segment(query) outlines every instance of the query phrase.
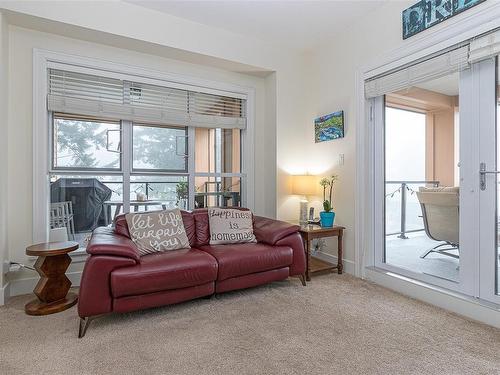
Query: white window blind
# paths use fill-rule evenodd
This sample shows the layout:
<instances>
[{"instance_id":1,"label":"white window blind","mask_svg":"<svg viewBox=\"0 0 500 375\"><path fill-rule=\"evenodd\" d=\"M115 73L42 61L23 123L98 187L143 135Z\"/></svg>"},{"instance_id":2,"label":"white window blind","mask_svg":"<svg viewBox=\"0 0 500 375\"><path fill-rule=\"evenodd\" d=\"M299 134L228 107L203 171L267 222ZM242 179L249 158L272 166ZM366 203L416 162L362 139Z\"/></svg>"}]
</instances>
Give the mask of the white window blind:
<instances>
[{"instance_id":1,"label":"white window blind","mask_svg":"<svg viewBox=\"0 0 500 375\"><path fill-rule=\"evenodd\" d=\"M242 129L246 128L245 100L231 97L197 92L98 76L54 69L49 69L49 85L47 103L50 111L141 122L186 126L217 128L237 128Z\"/></svg>"},{"instance_id":2,"label":"white window blind","mask_svg":"<svg viewBox=\"0 0 500 375\"><path fill-rule=\"evenodd\" d=\"M496 56L500 54L500 31L496 31L491 33L473 40L471 41L470 46L469 62L472 63L489 58Z\"/></svg>"},{"instance_id":3,"label":"white window blind","mask_svg":"<svg viewBox=\"0 0 500 375\"><path fill-rule=\"evenodd\" d=\"M406 89L421 83L445 76L452 73L465 69L469 67L468 58L468 46L464 46L444 53L390 73L365 81L365 97L368 99Z\"/></svg>"}]
</instances>

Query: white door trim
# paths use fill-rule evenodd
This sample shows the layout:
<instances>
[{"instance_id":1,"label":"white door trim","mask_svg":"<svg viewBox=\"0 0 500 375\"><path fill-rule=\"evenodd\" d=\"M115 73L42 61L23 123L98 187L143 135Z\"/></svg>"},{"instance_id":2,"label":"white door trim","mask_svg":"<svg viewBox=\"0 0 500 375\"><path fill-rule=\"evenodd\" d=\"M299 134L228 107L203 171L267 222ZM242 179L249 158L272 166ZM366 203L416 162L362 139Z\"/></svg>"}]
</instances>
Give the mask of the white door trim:
<instances>
[{"instance_id":1,"label":"white door trim","mask_svg":"<svg viewBox=\"0 0 500 375\"><path fill-rule=\"evenodd\" d=\"M374 244L372 235L373 225L373 216L369 214L374 211L372 153L373 135L366 119L368 109L364 95L364 81L370 78L431 54L465 41L496 28L500 28L500 2L487 2L476 9L472 9L464 14L462 18L452 23L448 22L436 27L434 33L429 33L422 36L416 36L405 42L399 47L359 68L355 74L356 96L356 117L357 121L356 142L356 174L355 243L356 276L363 277L365 266L374 266L373 257Z\"/></svg>"},{"instance_id":2,"label":"white door trim","mask_svg":"<svg viewBox=\"0 0 500 375\"><path fill-rule=\"evenodd\" d=\"M376 272L374 252L375 244L374 238L375 212L373 149L374 132L369 120L369 101L365 100L364 93L364 80L375 76L470 39L494 29L500 28L500 2L486 2L482 6L464 13L462 17L453 22L448 22L436 27L433 32L412 38L408 41L403 42L401 46L357 69L355 73L356 109L357 128L356 135L356 173L355 244L356 276L365 277L393 289L403 291L408 283L402 276L385 271ZM406 293L414 297L457 312L462 313L457 307L460 303L460 299L469 298L443 288L438 296L431 290L433 287L420 282L410 281L416 285L411 293ZM468 310L467 316L492 325L492 319L497 319L500 312L500 306L494 305L487 317L483 314L480 307L485 302L470 296L469 303L478 306ZM446 299L448 307L444 306L439 302ZM381 277L373 276L384 274L383 282Z\"/></svg>"},{"instance_id":3,"label":"white door trim","mask_svg":"<svg viewBox=\"0 0 500 375\"><path fill-rule=\"evenodd\" d=\"M433 28L431 32L415 36L403 42L403 44L387 53L383 54L360 67L360 72L359 76L364 80L389 71L429 55L440 51L483 34L500 27L500 2L491 1L493 2L486 2L478 7L469 10L451 21L445 22Z\"/></svg>"},{"instance_id":4,"label":"white door trim","mask_svg":"<svg viewBox=\"0 0 500 375\"><path fill-rule=\"evenodd\" d=\"M480 255L477 264L477 271L480 278L479 283L478 297L500 305L500 295L496 295L496 267L498 260L497 239L498 201L497 203L498 175L494 174L485 174L486 189L481 191L479 181L479 175L475 173L477 187L478 185L478 209L477 232L479 240ZM477 63L477 83L478 89L476 93L478 102L477 127L479 127L478 142L478 150L475 168L477 173L480 167L479 163L484 162L488 171L498 170L497 159L498 148L497 139L497 106L496 99L497 73L496 58L490 58Z\"/></svg>"},{"instance_id":5,"label":"white door trim","mask_svg":"<svg viewBox=\"0 0 500 375\"><path fill-rule=\"evenodd\" d=\"M393 273L397 273L424 282L455 291L472 295L474 289L475 259L474 252L468 251L461 251L460 264L472 265L469 267L461 266L458 280L448 280L435 275L426 274L390 264L385 262L386 235L385 224L385 198L386 194L385 171L385 105L383 95L369 101L372 107L373 118L369 123L370 128L374 129L372 138L373 142L373 162L370 167L374 172L373 180L374 198L373 227L374 237L373 255L374 261L373 266ZM477 231L478 217L475 211L478 206L476 200L478 192L467 185L467 189L462 179L460 196L461 204L461 211L460 226L462 230L460 238L461 249L476 249L475 235ZM474 138L474 129L470 127L471 121L462 121L462 116L472 105L465 106L463 102L471 102L476 96L471 86L465 95L460 95L461 108L460 119L460 126L465 129L460 132L462 143L465 144ZM468 175L472 176L472 161L466 157L467 166L463 162L461 170L466 166ZM472 74L467 74L468 78L467 83L472 86ZM466 113L469 119L474 117L474 113ZM474 154L474 150L467 149L468 153ZM470 184L472 179L470 178L465 181Z\"/></svg>"}]
</instances>

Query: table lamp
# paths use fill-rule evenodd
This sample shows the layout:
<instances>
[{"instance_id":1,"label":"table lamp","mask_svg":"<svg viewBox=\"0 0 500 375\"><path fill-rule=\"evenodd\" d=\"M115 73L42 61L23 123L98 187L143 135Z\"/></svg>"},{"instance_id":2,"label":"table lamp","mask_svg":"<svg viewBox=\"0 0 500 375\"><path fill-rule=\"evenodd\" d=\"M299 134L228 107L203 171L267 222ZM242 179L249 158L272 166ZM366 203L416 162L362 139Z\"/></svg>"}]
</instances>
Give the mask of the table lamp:
<instances>
[{"instance_id":1,"label":"table lamp","mask_svg":"<svg viewBox=\"0 0 500 375\"><path fill-rule=\"evenodd\" d=\"M292 177L292 195L299 195L303 197L300 202L300 209L299 224L303 225L307 224L308 220L308 205L307 196L314 195L317 193L317 183L315 176L309 175L296 175Z\"/></svg>"}]
</instances>

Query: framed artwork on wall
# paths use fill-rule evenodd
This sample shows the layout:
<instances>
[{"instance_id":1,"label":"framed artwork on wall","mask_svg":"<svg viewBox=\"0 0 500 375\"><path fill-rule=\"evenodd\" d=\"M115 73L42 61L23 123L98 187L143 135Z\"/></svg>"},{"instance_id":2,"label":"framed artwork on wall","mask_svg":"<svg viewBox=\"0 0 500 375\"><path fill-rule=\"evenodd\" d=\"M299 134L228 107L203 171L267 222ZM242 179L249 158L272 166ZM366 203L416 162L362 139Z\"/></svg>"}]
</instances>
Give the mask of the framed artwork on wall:
<instances>
[{"instance_id":1,"label":"framed artwork on wall","mask_svg":"<svg viewBox=\"0 0 500 375\"><path fill-rule=\"evenodd\" d=\"M416 4L402 11L402 23L403 39L406 39L448 19L485 1L486 0L419 0Z\"/></svg>"},{"instance_id":2,"label":"framed artwork on wall","mask_svg":"<svg viewBox=\"0 0 500 375\"><path fill-rule=\"evenodd\" d=\"M315 132L315 143L317 143L337 139L344 137L344 111L338 111L317 118L314 120Z\"/></svg>"}]
</instances>

